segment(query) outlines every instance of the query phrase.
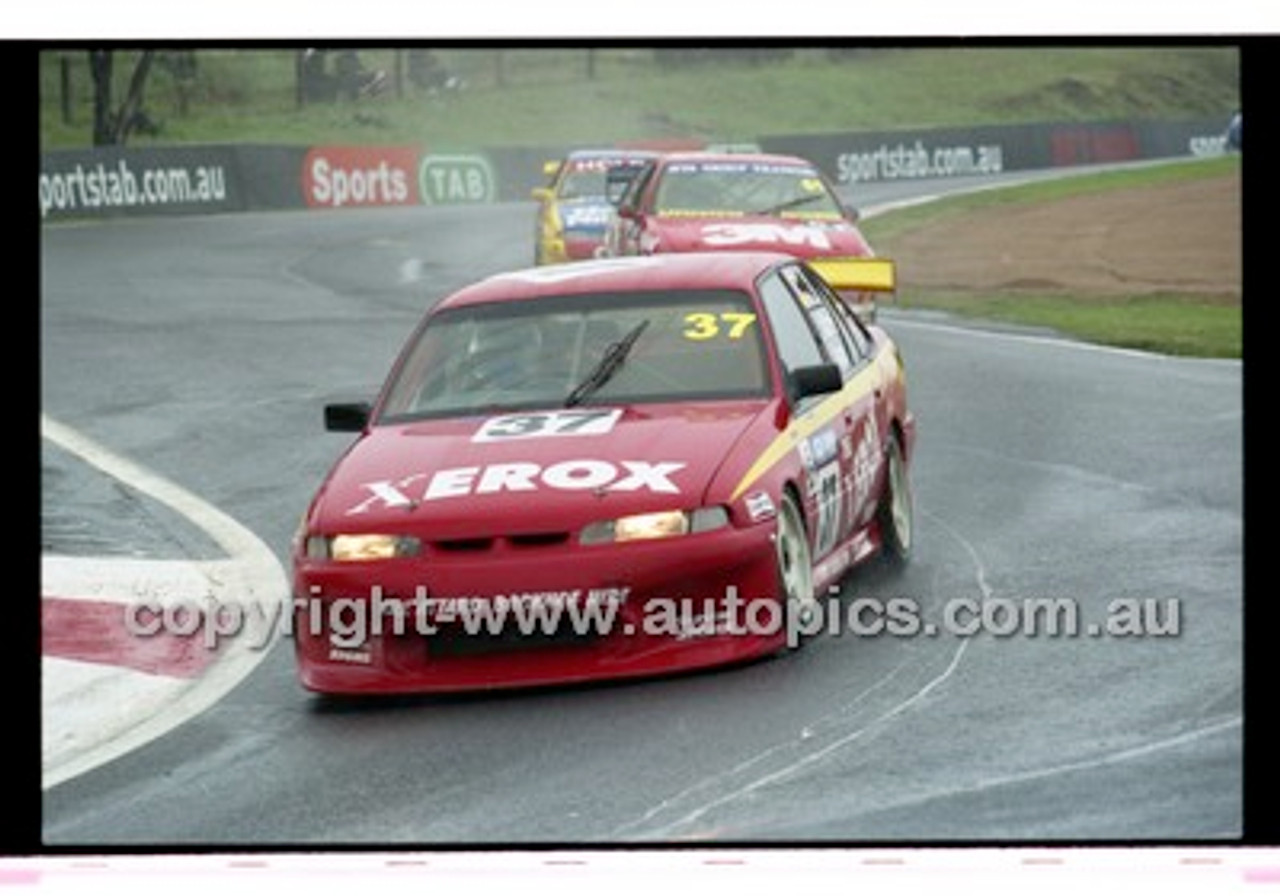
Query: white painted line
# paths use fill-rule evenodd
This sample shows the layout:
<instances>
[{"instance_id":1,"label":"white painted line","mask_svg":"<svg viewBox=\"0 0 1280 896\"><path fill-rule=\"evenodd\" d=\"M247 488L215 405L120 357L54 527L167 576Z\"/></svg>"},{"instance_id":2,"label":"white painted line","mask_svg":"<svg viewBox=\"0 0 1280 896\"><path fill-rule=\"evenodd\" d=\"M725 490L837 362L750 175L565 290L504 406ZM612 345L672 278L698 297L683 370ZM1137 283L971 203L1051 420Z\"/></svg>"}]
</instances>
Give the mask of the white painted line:
<instances>
[{"instance_id":1,"label":"white painted line","mask_svg":"<svg viewBox=\"0 0 1280 896\"><path fill-rule=\"evenodd\" d=\"M783 740L724 771L700 780L654 805L639 817L623 824L611 831L606 839L613 841L627 838L640 831L656 817L680 804L694 801L699 792L712 792L771 759L777 754L795 749L796 740ZM819 727L839 722L843 716L849 715L869 696L892 683L913 658L908 656L888 673L872 683L838 708L808 723L799 734L799 741L811 739Z\"/></svg>"},{"instance_id":2,"label":"white painted line","mask_svg":"<svg viewBox=\"0 0 1280 896\"><path fill-rule=\"evenodd\" d=\"M1146 758L1165 751L1178 749L1205 738L1217 736L1242 727L1244 719L1236 714L1212 721L1175 735L1141 743L1135 746L1074 761L987 778L949 789L939 789L908 799L877 806L876 811L899 810L905 807L919 805L940 799L951 799L1001 787L1021 785L1044 779L1100 769ZM1226 836L1239 836L1237 832Z\"/></svg>"},{"instance_id":3,"label":"white painted line","mask_svg":"<svg viewBox=\"0 0 1280 896\"><path fill-rule=\"evenodd\" d=\"M919 195L898 200L892 200L867 207L861 211L861 218L868 219L887 213L973 194L1020 187L1068 176L1099 173L1095 170L1038 176L1030 175L1014 179L1003 180L993 183L978 184L964 188Z\"/></svg>"},{"instance_id":4,"label":"white painted line","mask_svg":"<svg viewBox=\"0 0 1280 896\"><path fill-rule=\"evenodd\" d=\"M258 665L280 633L278 628L267 634L267 644L243 638L230 638L221 648L222 658L196 679L182 682L178 689L165 692L158 706L155 692L140 693L136 673L117 671L110 698L102 696L103 681L93 683L93 704L104 708L99 720L105 727L95 732L82 729L69 736L65 721L76 713L65 684L57 680L60 673L72 674L64 661L44 660L44 705L45 755L43 762L43 788L50 788L126 753L162 735L216 703ZM108 585L129 585L122 573L141 573L142 596L147 596L147 589L163 591L167 575L177 592L192 588L222 603L255 604L272 615L288 604L288 581L272 550L237 521L178 485L115 454L80 433L42 414L41 435L95 468L178 512L202 530L229 555L227 561L193 562L170 561L164 568L123 558L98 558L91 562ZM86 564L56 562L41 569L46 575L64 573L78 577L72 584L85 584L94 574ZM120 599L137 599L140 595L126 590ZM91 724L78 717L70 723L76 727ZM71 597L103 596L81 594L53 595Z\"/></svg>"},{"instance_id":5,"label":"white painted line","mask_svg":"<svg viewBox=\"0 0 1280 896\"><path fill-rule=\"evenodd\" d=\"M165 560L125 557L78 557L45 554L41 559L41 588L43 596L74 600L78 599L128 604L144 603L161 607L191 604L215 599L217 591L226 591L218 584L239 575L239 561L234 559L205 561Z\"/></svg>"},{"instance_id":6,"label":"white painted line","mask_svg":"<svg viewBox=\"0 0 1280 896\"><path fill-rule=\"evenodd\" d=\"M162 718L170 714L173 706L193 686L190 680L148 674L123 668L54 657L42 659L42 692L41 697L43 786L47 788L126 751L115 747L138 742L139 719Z\"/></svg>"},{"instance_id":7,"label":"white painted line","mask_svg":"<svg viewBox=\"0 0 1280 896\"><path fill-rule=\"evenodd\" d=\"M82 434L42 413L41 418L41 435L108 475L170 507L204 530L228 555L259 563L266 559L278 570L279 566L271 552L255 535L232 518L180 486L110 451Z\"/></svg>"},{"instance_id":8,"label":"white painted line","mask_svg":"<svg viewBox=\"0 0 1280 896\"><path fill-rule=\"evenodd\" d=\"M1091 164L1042 169L1030 169L1021 174L1002 176L988 182L979 182L968 186L958 187L946 178L932 178L941 191L875 204L861 209L861 218L867 218L901 209L964 196L972 194L1009 189L1076 177L1083 177L1119 171L1197 162L1197 157L1188 156L1140 160L1131 162ZM856 189L859 184L843 184L841 189Z\"/></svg>"},{"instance_id":9,"label":"white painted line","mask_svg":"<svg viewBox=\"0 0 1280 896\"><path fill-rule=\"evenodd\" d=\"M796 760L752 779L734 789L706 801L685 814L648 833L649 837L667 839L687 835L688 830L714 809L754 795L760 790L824 762L826 758L846 748L869 733L878 731L928 698L930 694L948 682L959 667L973 638L962 638L942 671L935 675L912 693L869 721L832 739L823 746L816 746ZM934 514L921 510L942 527L967 553L973 565L976 582L984 602L992 599L993 591L988 581L986 569L974 545L953 528ZM678 794L650 810L636 824L652 818L682 795ZM753 758L740 766L744 768L756 764ZM768 755L778 748L774 747L763 752ZM801 735L800 741L812 738Z\"/></svg>"},{"instance_id":10,"label":"white painted line","mask_svg":"<svg viewBox=\"0 0 1280 896\"><path fill-rule=\"evenodd\" d=\"M979 325L969 326L912 320L901 316L885 315L883 323L887 326L922 329L973 337L1048 346L1078 351L1108 354L1144 360L1168 363L1190 363L1236 367L1242 365L1241 359L1221 358L1210 358L1164 354L1137 349L1112 346L1075 340L1063 337L1017 333L983 328Z\"/></svg>"}]
</instances>

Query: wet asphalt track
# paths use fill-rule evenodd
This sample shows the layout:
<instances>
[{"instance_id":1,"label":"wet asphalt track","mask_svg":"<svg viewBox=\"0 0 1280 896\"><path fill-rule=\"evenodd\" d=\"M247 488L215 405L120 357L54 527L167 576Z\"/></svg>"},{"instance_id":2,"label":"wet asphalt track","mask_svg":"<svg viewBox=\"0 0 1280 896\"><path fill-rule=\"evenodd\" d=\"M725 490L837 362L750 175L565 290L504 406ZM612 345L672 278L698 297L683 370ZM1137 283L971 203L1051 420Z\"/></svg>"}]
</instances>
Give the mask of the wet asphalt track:
<instances>
[{"instance_id":1,"label":"wet asphalt track","mask_svg":"<svg viewBox=\"0 0 1280 896\"><path fill-rule=\"evenodd\" d=\"M45 792L42 837L49 846L597 844L633 841L791 842L1128 841L1234 838L1242 832L1242 378L1240 365L1097 350L1027 334L976 330L926 316L888 313L884 321L903 347L920 432L915 467L918 537L915 565L897 578L874 565L850 577L842 599L910 597L940 626L949 600L1067 599L1078 606L1082 626L1105 621L1112 600L1156 600L1166 624L1174 601L1180 634L1161 637L818 637L798 654L729 670L637 683L487 696L327 705L297 687L287 640L220 704L144 748ZM321 431L323 402L371 396L417 315L440 295L490 272L526 264L531 256L531 204L484 207L188 218L47 228L42 235L41 364L43 410L198 494L254 531L284 560L299 512L347 437Z\"/></svg>"}]
</instances>

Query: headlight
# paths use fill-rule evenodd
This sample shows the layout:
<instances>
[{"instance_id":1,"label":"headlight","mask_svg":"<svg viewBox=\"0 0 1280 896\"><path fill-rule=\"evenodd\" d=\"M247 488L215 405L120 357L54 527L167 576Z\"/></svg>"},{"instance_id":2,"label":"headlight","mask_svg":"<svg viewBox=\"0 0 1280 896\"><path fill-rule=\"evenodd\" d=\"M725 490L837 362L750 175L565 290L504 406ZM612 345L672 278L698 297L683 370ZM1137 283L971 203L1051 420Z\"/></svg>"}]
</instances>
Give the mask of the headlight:
<instances>
[{"instance_id":1,"label":"headlight","mask_svg":"<svg viewBox=\"0 0 1280 896\"><path fill-rule=\"evenodd\" d=\"M419 553L420 543L418 539L406 536L383 534L340 534L331 536L313 535L307 539L307 556L312 559L327 559L340 562L357 562L413 556Z\"/></svg>"},{"instance_id":2,"label":"headlight","mask_svg":"<svg viewBox=\"0 0 1280 896\"><path fill-rule=\"evenodd\" d=\"M614 543L674 537L720 528L728 523L728 513L723 507L699 508L692 512L672 510L633 515L591 524L583 529L580 538L582 544Z\"/></svg>"},{"instance_id":3,"label":"headlight","mask_svg":"<svg viewBox=\"0 0 1280 896\"><path fill-rule=\"evenodd\" d=\"M689 531L689 518L686 513L678 511L668 511L624 517L613 522L613 540L620 541L644 540L684 535Z\"/></svg>"}]
</instances>

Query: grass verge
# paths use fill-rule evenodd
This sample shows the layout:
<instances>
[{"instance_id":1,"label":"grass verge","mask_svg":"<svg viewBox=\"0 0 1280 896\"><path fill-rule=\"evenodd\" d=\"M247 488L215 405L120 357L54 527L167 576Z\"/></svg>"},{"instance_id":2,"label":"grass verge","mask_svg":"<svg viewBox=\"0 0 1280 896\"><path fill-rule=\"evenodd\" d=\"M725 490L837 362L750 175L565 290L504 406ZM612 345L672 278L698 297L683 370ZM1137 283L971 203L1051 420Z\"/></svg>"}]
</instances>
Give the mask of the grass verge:
<instances>
[{"instance_id":1,"label":"grass verge","mask_svg":"<svg viewBox=\"0 0 1280 896\"><path fill-rule=\"evenodd\" d=\"M1216 295L1157 293L1082 296L1021 290L973 291L920 289L901 295L897 307L939 310L966 317L1045 328L1096 343L1173 355L1228 358L1242 358L1243 323L1241 303ZM1199 161L1165 164L1093 175L1073 176L1038 184L980 192L885 214L866 221L863 227L874 245L890 249L895 238L913 230L957 220L976 209L1019 203L1044 203L1071 196L1166 183L1195 178L1225 176L1239 172L1240 158L1232 156Z\"/></svg>"},{"instance_id":2,"label":"grass verge","mask_svg":"<svg viewBox=\"0 0 1280 896\"><path fill-rule=\"evenodd\" d=\"M961 293L927 290L899 300L896 307L941 310L965 317L1045 328L1094 343L1181 356L1236 358L1242 357L1242 317L1240 305L1227 305L1218 300L1183 295L1157 294L1081 299L1070 295L1009 292L994 294Z\"/></svg>"}]
</instances>

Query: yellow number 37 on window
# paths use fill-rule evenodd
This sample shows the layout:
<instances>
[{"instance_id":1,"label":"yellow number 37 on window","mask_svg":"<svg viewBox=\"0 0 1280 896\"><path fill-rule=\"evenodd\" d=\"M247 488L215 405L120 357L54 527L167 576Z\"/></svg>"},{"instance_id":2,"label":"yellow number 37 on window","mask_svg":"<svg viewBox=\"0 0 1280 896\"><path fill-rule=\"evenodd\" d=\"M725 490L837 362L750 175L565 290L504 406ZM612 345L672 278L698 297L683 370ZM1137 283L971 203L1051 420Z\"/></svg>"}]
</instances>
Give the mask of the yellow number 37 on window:
<instances>
[{"instance_id":1,"label":"yellow number 37 on window","mask_svg":"<svg viewBox=\"0 0 1280 896\"><path fill-rule=\"evenodd\" d=\"M722 336L728 339L740 339L756 319L756 314L745 312L723 312L717 313L695 312L685 315L684 320L687 326L683 333L684 338L695 341L707 341Z\"/></svg>"}]
</instances>

